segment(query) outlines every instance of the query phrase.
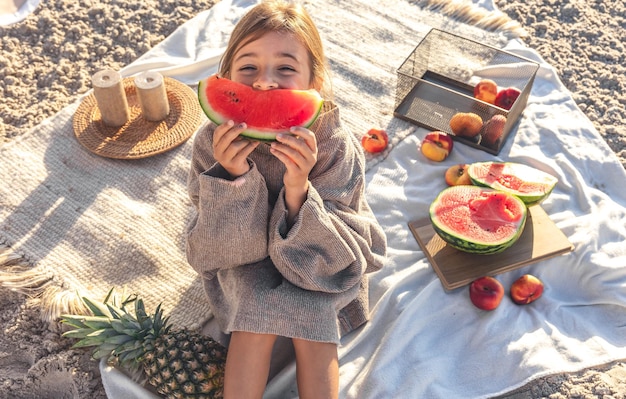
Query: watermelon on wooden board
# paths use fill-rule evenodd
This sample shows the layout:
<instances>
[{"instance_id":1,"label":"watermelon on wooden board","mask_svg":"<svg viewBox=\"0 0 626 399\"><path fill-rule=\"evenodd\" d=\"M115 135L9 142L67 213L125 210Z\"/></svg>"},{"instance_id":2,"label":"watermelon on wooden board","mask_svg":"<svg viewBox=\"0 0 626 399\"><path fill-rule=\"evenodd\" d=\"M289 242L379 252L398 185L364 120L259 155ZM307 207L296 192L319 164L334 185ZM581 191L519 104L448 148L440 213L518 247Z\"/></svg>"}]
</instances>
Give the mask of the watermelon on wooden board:
<instances>
[{"instance_id":1,"label":"watermelon on wooden board","mask_svg":"<svg viewBox=\"0 0 626 399\"><path fill-rule=\"evenodd\" d=\"M277 133L288 132L290 128L295 126L308 127L317 119L323 104L323 99L317 91L312 89L308 90L275 89L271 90L258 90L215 74L205 79L200 81L198 87L198 95L200 104L208 118L218 125L232 120L236 123L246 122L247 128L241 135L252 139L263 141L275 141Z\"/></svg>"},{"instance_id":2,"label":"watermelon on wooden board","mask_svg":"<svg viewBox=\"0 0 626 399\"><path fill-rule=\"evenodd\" d=\"M512 194L483 187L464 185L450 187L442 191L432 203L429 210L430 218L434 231L446 242L453 247L465 252L480 254L491 254L500 253L514 244L521 235L527 218L527 208L523 201Z\"/></svg>"},{"instance_id":3,"label":"watermelon on wooden board","mask_svg":"<svg viewBox=\"0 0 626 399\"><path fill-rule=\"evenodd\" d=\"M552 192L558 181L557 178L547 173L523 164L511 162L479 162L471 164L468 168L467 172L473 184L506 192L517 196L528 205L537 204L544 200Z\"/></svg>"}]
</instances>

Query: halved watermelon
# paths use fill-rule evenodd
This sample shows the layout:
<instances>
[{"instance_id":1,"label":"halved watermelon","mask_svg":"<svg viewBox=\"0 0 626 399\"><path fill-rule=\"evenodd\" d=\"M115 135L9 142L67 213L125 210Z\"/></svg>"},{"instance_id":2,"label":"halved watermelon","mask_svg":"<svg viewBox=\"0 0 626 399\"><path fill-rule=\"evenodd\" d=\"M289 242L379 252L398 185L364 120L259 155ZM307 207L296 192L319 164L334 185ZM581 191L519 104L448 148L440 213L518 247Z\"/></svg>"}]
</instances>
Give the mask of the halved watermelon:
<instances>
[{"instance_id":1,"label":"halved watermelon","mask_svg":"<svg viewBox=\"0 0 626 399\"><path fill-rule=\"evenodd\" d=\"M558 181L556 177L542 171L523 164L510 162L479 162L471 164L468 168L467 172L473 184L506 192L517 196L528 205L537 204L544 200L552 192Z\"/></svg>"},{"instance_id":2,"label":"halved watermelon","mask_svg":"<svg viewBox=\"0 0 626 399\"><path fill-rule=\"evenodd\" d=\"M246 122L247 128L241 135L254 139L264 141L275 141L277 133L288 132L290 128L295 126L308 127L317 119L323 103L323 99L316 90L291 90L287 89L257 90L251 87L219 76L215 74L199 82L198 91L199 102L207 117L218 125L232 119L236 123Z\"/></svg>"},{"instance_id":3,"label":"halved watermelon","mask_svg":"<svg viewBox=\"0 0 626 399\"><path fill-rule=\"evenodd\" d=\"M518 197L504 192L476 186L460 185L444 189L431 204L429 214L432 225L436 233L446 242L453 247L466 252L478 254L493 254L501 252L513 245L519 238L524 228L527 216L527 207Z\"/></svg>"}]
</instances>

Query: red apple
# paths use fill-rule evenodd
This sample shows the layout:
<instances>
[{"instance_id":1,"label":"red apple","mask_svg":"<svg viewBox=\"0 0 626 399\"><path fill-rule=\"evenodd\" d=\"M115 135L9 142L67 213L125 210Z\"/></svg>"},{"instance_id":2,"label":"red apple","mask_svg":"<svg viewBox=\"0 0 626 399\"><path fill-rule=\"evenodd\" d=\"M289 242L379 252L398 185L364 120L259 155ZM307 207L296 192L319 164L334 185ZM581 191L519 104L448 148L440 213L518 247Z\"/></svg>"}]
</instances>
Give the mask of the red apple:
<instances>
[{"instance_id":1,"label":"red apple","mask_svg":"<svg viewBox=\"0 0 626 399\"><path fill-rule=\"evenodd\" d=\"M483 126L483 122L482 118L478 115L472 112L464 113L460 112L453 115L449 122L449 125L453 133L457 136L465 137L469 138L473 138L479 134Z\"/></svg>"},{"instance_id":2,"label":"red apple","mask_svg":"<svg viewBox=\"0 0 626 399\"><path fill-rule=\"evenodd\" d=\"M498 89L496 82L490 79L482 79L474 88L473 94L475 98L488 103L494 104Z\"/></svg>"},{"instance_id":3,"label":"red apple","mask_svg":"<svg viewBox=\"0 0 626 399\"><path fill-rule=\"evenodd\" d=\"M505 89L500 90L496 96L494 104L499 107L508 110L510 110L512 106L521 93L521 91L514 87L510 87Z\"/></svg>"},{"instance_id":4,"label":"red apple","mask_svg":"<svg viewBox=\"0 0 626 399\"><path fill-rule=\"evenodd\" d=\"M438 131L434 131L429 133L428 133L422 141L420 150L425 157L433 161L440 162L447 158L453 147L453 141L451 137L444 132Z\"/></svg>"},{"instance_id":5,"label":"red apple","mask_svg":"<svg viewBox=\"0 0 626 399\"><path fill-rule=\"evenodd\" d=\"M484 276L475 280L470 284L469 291L470 300L477 308L488 311L496 309L499 305L504 295L504 288L498 280L489 276Z\"/></svg>"},{"instance_id":6,"label":"red apple","mask_svg":"<svg viewBox=\"0 0 626 399\"><path fill-rule=\"evenodd\" d=\"M467 171L469 165L465 164L458 164L450 167L446 170L445 175L445 179L446 183L450 186L461 185L472 185L472 182Z\"/></svg>"},{"instance_id":7,"label":"red apple","mask_svg":"<svg viewBox=\"0 0 626 399\"><path fill-rule=\"evenodd\" d=\"M387 147L388 143L388 135L385 130L379 129L370 129L366 134L362 136L361 143L365 151L372 153L378 153L382 151Z\"/></svg>"},{"instance_id":8,"label":"red apple","mask_svg":"<svg viewBox=\"0 0 626 399\"><path fill-rule=\"evenodd\" d=\"M541 280L534 276L529 274L525 274L519 278L511 285L510 294L511 298L516 304L521 305L528 304L538 299L543 294L544 286Z\"/></svg>"}]
</instances>

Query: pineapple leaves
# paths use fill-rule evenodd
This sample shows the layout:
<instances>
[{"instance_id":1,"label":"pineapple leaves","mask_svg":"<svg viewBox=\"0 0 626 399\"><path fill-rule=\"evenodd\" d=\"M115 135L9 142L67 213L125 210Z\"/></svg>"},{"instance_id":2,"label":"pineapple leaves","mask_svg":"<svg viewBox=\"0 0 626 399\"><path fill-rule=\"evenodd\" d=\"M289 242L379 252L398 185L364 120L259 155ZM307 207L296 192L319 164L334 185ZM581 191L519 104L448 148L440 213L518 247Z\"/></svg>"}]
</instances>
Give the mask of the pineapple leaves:
<instances>
[{"instance_id":1,"label":"pineapple leaves","mask_svg":"<svg viewBox=\"0 0 626 399\"><path fill-rule=\"evenodd\" d=\"M97 346L103 346L106 342L107 338L114 337L116 332L109 329L99 329L101 330L92 331L84 336L85 337L73 345L76 348L82 347ZM63 334L68 337L68 332Z\"/></svg>"},{"instance_id":2,"label":"pineapple leaves","mask_svg":"<svg viewBox=\"0 0 626 399\"><path fill-rule=\"evenodd\" d=\"M131 369L137 369L139 364L135 364L136 360L140 358L144 353L144 352L143 348L139 348L133 351L129 351L118 355L119 356L119 360L122 364L126 365L130 365Z\"/></svg>"},{"instance_id":3,"label":"pineapple leaves","mask_svg":"<svg viewBox=\"0 0 626 399\"><path fill-rule=\"evenodd\" d=\"M110 324L106 318L99 317L95 316L71 315L61 315L62 322L66 323L73 327L78 328L88 328L92 330L97 330L109 327Z\"/></svg>"},{"instance_id":4,"label":"pineapple leaves","mask_svg":"<svg viewBox=\"0 0 626 399\"><path fill-rule=\"evenodd\" d=\"M114 335L104 340L106 341L103 341L107 344L114 344L116 349L121 345L134 340L132 336L124 335Z\"/></svg>"},{"instance_id":5,"label":"pineapple leaves","mask_svg":"<svg viewBox=\"0 0 626 399\"><path fill-rule=\"evenodd\" d=\"M95 359L99 359L107 357L107 358L111 356L112 352L112 350L110 350L107 348L99 348L93 352L92 357Z\"/></svg>"},{"instance_id":6,"label":"pineapple leaves","mask_svg":"<svg viewBox=\"0 0 626 399\"><path fill-rule=\"evenodd\" d=\"M144 304L142 299L137 299L135 302L135 314L138 320L142 320L148 317L147 313L146 313Z\"/></svg>"},{"instance_id":7,"label":"pineapple leaves","mask_svg":"<svg viewBox=\"0 0 626 399\"><path fill-rule=\"evenodd\" d=\"M63 333L62 336L70 338L74 338L79 339L84 338L88 335L93 332L93 330L89 328L76 328L78 329L68 331Z\"/></svg>"},{"instance_id":8,"label":"pineapple leaves","mask_svg":"<svg viewBox=\"0 0 626 399\"><path fill-rule=\"evenodd\" d=\"M105 317L110 318L111 314L104 303L96 303L90 300L89 298L83 297L82 299L85 304L94 315L97 316Z\"/></svg>"},{"instance_id":9,"label":"pineapple leaves","mask_svg":"<svg viewBox=\"0 0 626 399\"><path fill-rule=\"evenodd\" d=\"M139 349L142 353L144 351L143 346L141 342L137 340L131 340L124 343L117 348L116 347L115 353L116 355L120 355L125 354L129 352L135 352Z\"/></svg>"},{"instance_id":10,"label":"pineapple leaves","mask_svg":"<svg viewBox=\"0 0 626 399\"><path fill-rule=\"evenodd\" d=\"M133 337L137 337L139 336L137 328L138 324L132 320L117 320L113 319L115 320L111 320L111 327L116 331L121 334L125 334Z\"/></svg>"},{"instance_id":11,"label":"pineapple leaves","mask_svg":"<svg viewBox=\"0 0 626 399\"><path fill-rule=\"evenodd\" d=\"M110 324L106 319L102 319L87 317L83 318L83 322L85 326L93 329L94 330L102 329L106 328L110 326Z\"/></svg>"},{"instance_id":12,"label":"pineapple leaves","mask_svg":"<svg viewBox=\"0 0 626 399\"><path fill-rule=\"evenodd\" d=\"M84 317L85 316L68 315L64 315L60 317L62 322L71 326L75 328L86 328L85 324L81 321Z\"/></svg>"}]
</instances>

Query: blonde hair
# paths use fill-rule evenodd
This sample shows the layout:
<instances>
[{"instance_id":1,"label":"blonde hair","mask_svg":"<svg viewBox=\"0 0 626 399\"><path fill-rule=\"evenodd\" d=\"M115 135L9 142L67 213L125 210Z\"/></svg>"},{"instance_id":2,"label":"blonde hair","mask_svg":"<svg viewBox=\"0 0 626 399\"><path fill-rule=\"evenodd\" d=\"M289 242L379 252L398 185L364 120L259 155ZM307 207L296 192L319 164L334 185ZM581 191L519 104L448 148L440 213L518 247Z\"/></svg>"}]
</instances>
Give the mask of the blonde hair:
<instances>
[{"instance_id":1,"label":"blonde hair","mask_svg":"<svg viewBox=\"0 0 626 399\"><path fill-rule=\"evenodd\" d=\"M329 73L326 63L322 41L316 26L302 5L281 1L272 0L264 1L247 12L237 24L232 33L227 47L221 59L219 72L222 76L230 77L230 70L235 53L242 47L269 32L283 32L293 34L305 48L309 56L311 72L310 85L326 97L331 96Z\"/></svg>"}]
</instances>

